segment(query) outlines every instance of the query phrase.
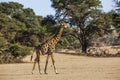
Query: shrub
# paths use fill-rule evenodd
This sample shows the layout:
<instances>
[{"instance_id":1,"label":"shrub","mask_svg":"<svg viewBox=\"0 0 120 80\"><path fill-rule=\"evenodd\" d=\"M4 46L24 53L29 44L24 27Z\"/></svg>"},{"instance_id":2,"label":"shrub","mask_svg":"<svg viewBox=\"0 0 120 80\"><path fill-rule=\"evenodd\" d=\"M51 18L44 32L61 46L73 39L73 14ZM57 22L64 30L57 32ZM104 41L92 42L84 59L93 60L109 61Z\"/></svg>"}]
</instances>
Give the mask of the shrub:
<instances>
[{"instance_id":1,"label":"shrub","mask_svg":"<svg viewBox=\"0 0 120 80\"><path fill-rule=\"evenodd\" d=\"M11 44L11 47L10 45L9 51L15 58L20 57L24 57L29 54L30 54L30 50L31 48L24 46L23 46L18 43L14 43L16 44Z\"/></svg>"},{"instance_id":2,"label":"shrub","mask_svg":"<svg viewBox=\"0 0 120 80\"><path fill-rule=\"evenodd\" d=\"M0 50L1 50L5 48L7 44L7 40L3 37L0 36Z\"/></svg>"}]
</instances>

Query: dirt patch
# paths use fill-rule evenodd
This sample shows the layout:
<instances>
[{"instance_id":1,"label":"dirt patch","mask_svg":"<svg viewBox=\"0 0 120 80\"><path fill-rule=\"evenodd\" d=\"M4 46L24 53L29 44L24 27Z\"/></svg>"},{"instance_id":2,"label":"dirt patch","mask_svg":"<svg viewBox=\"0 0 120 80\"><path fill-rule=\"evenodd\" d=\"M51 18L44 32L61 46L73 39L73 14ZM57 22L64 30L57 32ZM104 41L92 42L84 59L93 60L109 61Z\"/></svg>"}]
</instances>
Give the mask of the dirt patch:
<instances>
[{"instance_id":1,"label":"dirt patch","mask_svg":"<svg viewBox=\"0 0 120 80\"><path fill-rule=\"evenodd\" d=\"M120 80L120 75L119 77L120 71L120 59L119 57L103 58L97 58L91 57L77 56L62 54L56 54L55 52L55 56L56 64L59 74L55 74L51 65L52 65L51 60L49 60L48 68L47 73L48 71L48 75L43 74L41 75L39 74L37 66L34 74L31 74L31 70L33 65L32 63L28 63L14 64L0 64L0 80ZM45 64L45 62L46 56L42 56L41 59L41 64L42 72ZM31 57L26 57L26 62L29 62L30 58Z\"/></svg>"}]
</instances>

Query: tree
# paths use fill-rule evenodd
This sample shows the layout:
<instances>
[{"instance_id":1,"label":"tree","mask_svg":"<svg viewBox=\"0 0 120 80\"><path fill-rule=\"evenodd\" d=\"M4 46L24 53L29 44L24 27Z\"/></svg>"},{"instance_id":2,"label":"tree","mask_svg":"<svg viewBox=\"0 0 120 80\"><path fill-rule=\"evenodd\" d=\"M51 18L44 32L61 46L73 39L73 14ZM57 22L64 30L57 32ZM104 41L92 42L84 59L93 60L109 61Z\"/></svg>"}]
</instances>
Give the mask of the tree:
<instances>
[{"instance_id":1,"label":"tree","mask_svg":"<svg viewBox=\"0 0 120 80\"><path fill-rule=\"evenodd\" d=\"M1 22L0 26L0 30L3 35L5 38L5 40L6 38L8 42L11 42L14 38L16 34L17 31L20 31L24 29L25 27L26 26L19 21L17 21L14 19L9 18L6 14L1 13L0 16L0 24Z\"/></svg>"},{"instance_id":2,"label":"tree","mask_svg":"<svg viewBox=\"0 0 120 80\"><path fill-rule=\"evenodd\" d=\"M114 14L113 12L113 17L112 17L114 25L113 23L113 27L114 26L116 31L117 31L119 35L115 41L115 44L120 44L120 1L118 0L113 0L115 4L115 8L116 7Z\"/></svg>"},{"instance_id":3,"label":"tree","mask_svg":"<svg viewBox=\"0 0 120 80\"><path fill-rule=\"evenodd\" d=\"M117 11L113 14L113 18L114 26L118 29L116 30L120 31L120 1L118 0L112 0L115 2L116 10L114 11Z\"/></svg>"},{"instance_id":4,"label":"tree","mask_svg":"<svg viewBox=\"0 0 120 80\"><path fill-rule=\"evenodd\" d=\"M40 39L38 35L44 32L43 30L44 30L41 25L41 21L42 17L36 16L33 10L29 8L22 8L24 7L20 4L15 2L3 2L1 3L0 4L0 51L1 51L6 54L9 53L13 56L17 58L18 57L22 56L23 57L29 53L30 53L31 48L29 48L37 45L40 43ZM7 57L9 57L8 55Z\"/></svg>"},{"instance_id":5,"label":"tree","mask_svg":"<svg viewBox=\"0 0 120 80\"><path fill-rule=\"evenodd\" d=\"M23 7L23 5L15 2L8 2L10 3L5 2L1 2L0 5L0 12L5 14L9 16L10 17L14 16L16 13L21 12L21 11Z\"/></svg>"},{"instance_id":6,"label":"tree","mask_svg":"<svg viewBox=\"0 0 120 80\"><path fill-rule=\"evenodd\" d=\"M57 27L55 26L56 24L56 22L53 15L47 15L46 18L45 16L41 22L41 25L45 27L46 27L46 32L53 35L55 32Z\"/></svg>"},{"instance_id":7,"label":"tree","mask_svg":"<svg viewBox=\"0 0 120 80\"><path fill-rule=\"evenodd\" d=\"M21 43L23 45L32 46L30 47L38 45L40 41L39 38L39 36L37 35L42 34L43 29L40 24L41 24L40 19L40 17L36 16L33 10L29 8L24 8L26 9L23 9L19 12L14 15L13 18L15 18L15 19L20 21L21 22L25 24L26 28L24 30L17 32L15 39L15 41L17 41Z\"/></svg>"},{"instance_id":8,"label":"tree","mask_svg":"<svg viewBox=\"0 0 120 80\"><path fill-rule=\"evenodd\" d=\"M106 28L110 27L111 23L112 20L109 18L109 15L101 11L99 8L101 8L101 2L98 0L51 0L52 2L52 8L53 6L56 10L56 15L55 15L58 20L62 19L61 18L70 23L73 27L77 27L78 31L79 32L74 34L77 34L79 40L82 47L82 52L85 53L86 53L87 49L89 45L89 41L92 35L99 32L103 32L103 30L107 30ZM108 15L107 17L106 15L107 15Z\"/></svg>"}]
</instances>

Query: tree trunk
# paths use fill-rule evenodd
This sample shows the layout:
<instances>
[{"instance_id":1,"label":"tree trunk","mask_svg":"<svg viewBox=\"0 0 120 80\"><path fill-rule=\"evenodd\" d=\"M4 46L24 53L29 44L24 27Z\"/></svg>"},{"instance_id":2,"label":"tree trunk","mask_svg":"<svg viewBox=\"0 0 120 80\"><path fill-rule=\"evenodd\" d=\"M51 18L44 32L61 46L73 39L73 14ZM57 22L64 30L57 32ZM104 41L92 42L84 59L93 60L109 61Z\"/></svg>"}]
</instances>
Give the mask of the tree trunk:
<instances>
[{"instance_id":1,"label":"tree trunk","mask_svg":"<svg viewBox=\"0 0 120 80\"><path fill-rule=\"evenodd\" d=\"M87 47L87 42L85 42L83 41L81 48L82 46L82 53L85 54L87 53L87 49L88 45Z\"/></svg>"},{"instance_id":2,"label":"tree trunk","mask_svg":"<svg viewBox=\"0 0 120 80\"><path fill-rule=\"evenodd\" d=\"M82 53L85 54L87 53L88 44L85 34L80 33L79 38L79 40L81 44L82 49Z\"/></svg>"}]
</instances>

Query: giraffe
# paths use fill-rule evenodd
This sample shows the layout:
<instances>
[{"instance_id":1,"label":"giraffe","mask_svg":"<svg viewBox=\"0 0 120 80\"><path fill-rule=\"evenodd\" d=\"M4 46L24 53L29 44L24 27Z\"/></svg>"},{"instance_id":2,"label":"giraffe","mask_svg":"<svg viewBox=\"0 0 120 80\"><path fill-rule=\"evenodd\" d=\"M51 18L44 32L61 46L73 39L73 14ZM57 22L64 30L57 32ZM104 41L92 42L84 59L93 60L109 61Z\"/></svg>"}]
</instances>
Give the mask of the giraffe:
<instances>
[{"instance_id":1,"label":"giraffe","mask_svg":"<svg viewBox=\"0 0 120 80\"><path fill-rule=\"evenodd\" d=\"M44 70L44 73L47 74L47 71L46 73L49 58L51 57L53 66L54 68L55 73L58 74L55 64L54 56L53 55L54 50L55 52L55 47L61 37L62 33L65 27L66 28L69 26L64 22L62 22L57 32L52 38L47 40L43 43L39 45L34 48L34 52L36 53L36 57L35 58L33 67L32 71L32 75L33 74L35 67L36 63L38 63L38 65L39 73L42 74L40 67L40 57L41 55L45 55L46 54L47 55L46 62ZM31 59L32 61L33 54L31 55Z\"/></svg>"}]
</instances>

